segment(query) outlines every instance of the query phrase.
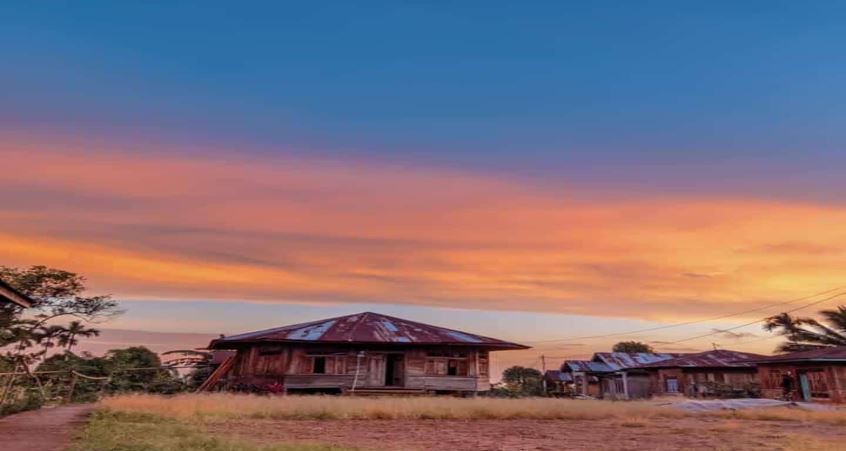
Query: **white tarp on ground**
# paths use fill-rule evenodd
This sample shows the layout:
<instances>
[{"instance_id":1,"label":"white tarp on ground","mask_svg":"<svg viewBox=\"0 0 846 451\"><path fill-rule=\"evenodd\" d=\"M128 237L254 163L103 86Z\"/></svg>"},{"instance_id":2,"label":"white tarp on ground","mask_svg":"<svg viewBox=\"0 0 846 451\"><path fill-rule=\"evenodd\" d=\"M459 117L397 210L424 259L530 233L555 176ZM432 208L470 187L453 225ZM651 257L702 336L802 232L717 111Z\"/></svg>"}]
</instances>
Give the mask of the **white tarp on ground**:
<instances>
[{"instance_id":1,"label":"white tarp on ground","mask_svg":"<svg viewBox=\"0 0 846 451\"><path fill-rule=\"evenodd\" d=\"M760 408L781 407L788 407L819 411L832 410L838 410L838 408L833 406L806 402L790 402L772 399L726 399L722 400L687 400L676 402L670 402L663 405L690 411L736 410Z\"/></svg>"}]
</instances>

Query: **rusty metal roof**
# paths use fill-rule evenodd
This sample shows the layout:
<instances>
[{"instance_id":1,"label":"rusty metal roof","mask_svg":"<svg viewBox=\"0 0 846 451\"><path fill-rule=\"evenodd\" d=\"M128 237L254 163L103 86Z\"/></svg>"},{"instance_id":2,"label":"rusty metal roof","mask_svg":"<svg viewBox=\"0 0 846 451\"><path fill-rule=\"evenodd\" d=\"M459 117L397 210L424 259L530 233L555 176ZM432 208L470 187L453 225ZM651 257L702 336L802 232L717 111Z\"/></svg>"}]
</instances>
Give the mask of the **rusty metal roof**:
<instances>
[{"instance_id":1,"label":"rusty metal roof","mask_svg":"<svg viewBox=\"0 0 846 451\"><path fill-rule=\"evenodd\" d=\"M31 307L33 303L32 299L17 290L7 283L0 279L0 301L3 301L16 304L22 307Z\"/></svg>"},{"instance_id":2,"label":"rusty metal roof","mask_svg":"<svg viewBox=\"0 0 846 451\"><path fill-rule=\"evenodd\" d=\"M573 380L571 374L567 372L563 372L556 370L547 370L544 374L544 379L548 382L572 382Z\"/></svg>"},{"instance_id":3,"label":"rusty metal roof","mask_svg":"<svg viewBox=\"0 0 846 451\"><path fill-rule=\"evenodd\" d=\"M676 353L635 353L613 352L601 352L594 354L592 361L597 362L601 362L607 365L613 371L617 371L623 369L639 367L640 366L684 356L686 354Z\"/></svg>"},{"instance_id":4,"label":"rusty metal roof","mask_svg":"<svg viewBox=\"0 0 846 451\"><path fill-rule=\"evenodd\" d=\"M732 368L755 367L751 360L766 357L762 355L728 350L714 350L705 352L683 355L683 356L642 365L637 368Z\"/></svg>"},{"instance_id":5,"label":"rusty metal roof","mask_svg":"<svg viewBox=\"0 0 846 451\"><path fill-rule=\"evenodd\" d=\"M346 343L406 345L444 345L467 346L502 349L529 349L527 346L478 335L407 320L371 312L362 313L240 334L214 340L210 343L209 348L225 348L229 345L237 343L272 342Z\"/></svg>"},{"instance_id":6,"label":"rusty metal roof","mask_svg":"<svg viewBox=\"0 0 846 451\"><path fill-rule=\"evenodd\" d=\"M602 373L615 371L612 367L602 362L598 362L587 360L566 360L562 366L561 371L570 372L585 372Z\"/></svg>"},{"instance_id":7,"label":"rusty metal roof","mask_svg":"<svg viewBox=\"0 0 846 451\"><path fill-rule=\"evenodd\" d=\"M774 356L762 356L751 361L755 363L772 363L807 362L846 362L846 346L829 347L797 352Z\"/></svg>"}]
</instances>

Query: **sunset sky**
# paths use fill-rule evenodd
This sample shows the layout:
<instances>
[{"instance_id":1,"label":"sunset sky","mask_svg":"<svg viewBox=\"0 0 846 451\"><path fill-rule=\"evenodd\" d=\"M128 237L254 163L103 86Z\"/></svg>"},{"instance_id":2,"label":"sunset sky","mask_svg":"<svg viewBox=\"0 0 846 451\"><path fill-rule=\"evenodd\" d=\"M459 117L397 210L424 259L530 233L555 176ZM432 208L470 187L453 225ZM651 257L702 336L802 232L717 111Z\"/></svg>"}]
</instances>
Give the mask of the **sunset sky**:
<instances>
[{"instance_id":1,"label":"sunset sky","mask_svg":"<svg viewBox=\"0 0 846 451\"><path fill-rule=\"evenodd\" d=\"M44 264L86 274L93 293L112 293L127 313L99 327L109 330L92 349L142 342L162 350L179 344L204 345L208 337L369 310L535 345L536 349L514 353L507 362L537 365L540 353L558 359L603 350L622 338L649 341L662 350L706 350L712 346L769 353L777 344L756 324L691 340L819 299L771 306L846 285L846 88L846 8L836 2L589 2L328 2L295 5L282 2L103 2L3 2L0 14L0 265ZM625 336L592 337L718 317L750 310L747 314ZM845 295L798 312L805 315L846 300Z\"/></svg>"}]
</instances>

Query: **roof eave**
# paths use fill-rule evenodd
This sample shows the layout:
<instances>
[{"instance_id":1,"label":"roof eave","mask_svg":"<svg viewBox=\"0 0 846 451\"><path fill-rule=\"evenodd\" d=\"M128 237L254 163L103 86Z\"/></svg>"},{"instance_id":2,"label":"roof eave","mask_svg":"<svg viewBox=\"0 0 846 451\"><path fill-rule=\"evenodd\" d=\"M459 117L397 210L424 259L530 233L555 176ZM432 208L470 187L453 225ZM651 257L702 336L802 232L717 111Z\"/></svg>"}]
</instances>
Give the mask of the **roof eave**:
<instances>
[{"instance_id":1,"label":"roof eave","mask_svg":"<svg viewBox=\"0 0 846 451\"><path fill-rule=\"evenodd\" d=\"M16 290L12 287L6 283L0 280L0 297L4 298L13 303L25 308L28 308L32 306L33 302L30 298Z\"/></svg>"},{"instance_id":2,"label":"roof eave","mask_svg":"<svg viewBox=\"0 0 846 451\"><path fill-rule=\"evenodd\" d=\"M207 348L212 349L226 349L225 345L231 345L244 346L267 343L297 344L318 345L355 345L378 346L401 347L417 347L448 346L465 347L484 348L494 350L522 350L529 349L532 347L514 343L478 343L444 342L418 343L410 342L376 342L354 341L332 341L310 340L268 339L260 339L234 340L218 339L212 341Z\"/></svg>"}]
</instances>

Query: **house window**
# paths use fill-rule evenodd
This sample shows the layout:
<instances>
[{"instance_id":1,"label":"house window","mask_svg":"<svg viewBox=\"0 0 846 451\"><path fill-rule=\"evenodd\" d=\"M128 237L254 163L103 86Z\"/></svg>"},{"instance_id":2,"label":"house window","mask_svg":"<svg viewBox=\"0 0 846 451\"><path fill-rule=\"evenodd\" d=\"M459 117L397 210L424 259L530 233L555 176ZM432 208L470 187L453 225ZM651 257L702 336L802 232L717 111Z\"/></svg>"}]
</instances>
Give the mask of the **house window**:
<instances>
[{"instance_id":1,"label":"house window","mask_svg":"<svg viewBox=\"0 0 846 451\"><path fill-rule=\"evenodd\" d=\"M670 377L666 378L666 392L669 393L678 393L679 391L678 379L674 377Z\"/></svg>"},{"instance_id":2,"label":"house window","mask_svg":"<svg viewBox=\"0 0 846 451\"><path fill-rule=\"evenodd\" d=\"M447 369L447 375L452 376L456 376L458 373L458 360L454 360L450 359L452 360L448 360Z\"/></svg>"},{"instance_id":3,"label":"house window","mask_svg":"<svg viewBox=\"0 0 846 451\"><path fill-rule=\"evenodd\" d=\"M468 364L466 359L433 358L432 358L428 358L426 364L426 375L445 376L467 376L468 372Z\"/></svg>"},{"instance_id":4,"label":"house window","mask_svg":"<svg viewBox=\"0 0 846 451\"><path fill-rule=\"evenodd\" d=\"M315 374L326 374L326 357L313 357L313 368L312 372Z\"/></svg>"},{"instance_id":5,"label":"house window","mask_svg":"<svg viewBox=\"0 0 846 451\"><path fill-rule=\"evenodd\" d=\"M489 376L489 362L487 353L480 353L478 361L479 368L478 370L480 376Z\"/></svg>"},{"instance_id":6,"label":"house window","mask_svg":"<svg viewBox=\"0 0 846 451\"><path fill-rule=\"evenodd\" d=\"M346 356L328 355L306 355L299 363L300 374L344 374L345 370L345 366Z\"/></svg>"}]
</instances>

